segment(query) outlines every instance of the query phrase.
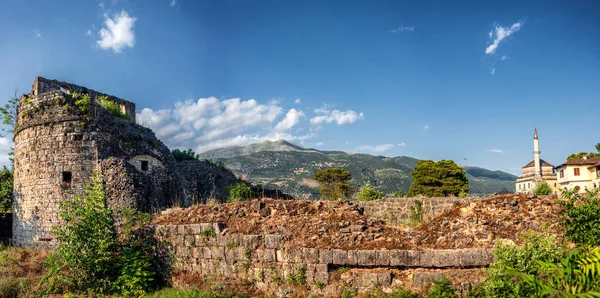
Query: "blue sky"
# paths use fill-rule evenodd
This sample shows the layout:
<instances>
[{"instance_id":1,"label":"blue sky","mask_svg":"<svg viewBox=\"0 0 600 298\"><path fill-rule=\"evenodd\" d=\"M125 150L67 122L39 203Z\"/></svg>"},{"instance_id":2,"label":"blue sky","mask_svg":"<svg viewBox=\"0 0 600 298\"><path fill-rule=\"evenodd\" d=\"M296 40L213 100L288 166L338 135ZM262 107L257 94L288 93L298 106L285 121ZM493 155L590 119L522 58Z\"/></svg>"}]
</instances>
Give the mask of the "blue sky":
<instances>
[{"instance_id":1,"label":"blue sky","mask_svg":"<svg viewBox=\"0 0 600 298\"><path fill-rule=\"evenodd\" d=\"M27 93L36 75L68 81L136 102L139 123L150 127L172 148L193 148L199 151L225 146L282 138L307 147L361 152L391 156L403 155L423 159L452 159L460 163L517 173L531 160L533 127L538 128L543 159L557 165L573 152L591 151L600 138L600 119L596 114L600 93L600 1L207 1L193 0L135 1L131 0L81 1L27 1L5 0L0 4L0 103L4 104L18 87L21 93ZM7 153L11 137L0 139L0 154Z\"/></svg>"}]
</instances>

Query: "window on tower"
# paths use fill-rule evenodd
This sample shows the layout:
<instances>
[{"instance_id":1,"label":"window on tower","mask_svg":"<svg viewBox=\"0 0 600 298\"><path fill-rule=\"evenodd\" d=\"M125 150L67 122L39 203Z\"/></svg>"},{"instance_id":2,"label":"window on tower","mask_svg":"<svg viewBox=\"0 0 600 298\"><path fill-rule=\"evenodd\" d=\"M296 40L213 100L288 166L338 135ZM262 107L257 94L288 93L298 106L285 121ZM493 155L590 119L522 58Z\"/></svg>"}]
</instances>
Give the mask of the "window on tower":
<instances>
[{"instance_id":1,"label":"window on tower","mask_svg":"<svg viewBox=\"0 0 600 298\"><path fill-rule=\"evenodd\" d=\"M574 168L574 176L579 176L580 174L580 169L578 168Z\"/></svg>"},{"instance_id":2,"label":"window on tower","mask_svg":"<svg viewBox=\"0 0 600 298\"><path fill-rule=\"evenodd\" d=\"M564 170L561 170L560 173L560 178L564 178Z\"/></svg>"}]
</instances>

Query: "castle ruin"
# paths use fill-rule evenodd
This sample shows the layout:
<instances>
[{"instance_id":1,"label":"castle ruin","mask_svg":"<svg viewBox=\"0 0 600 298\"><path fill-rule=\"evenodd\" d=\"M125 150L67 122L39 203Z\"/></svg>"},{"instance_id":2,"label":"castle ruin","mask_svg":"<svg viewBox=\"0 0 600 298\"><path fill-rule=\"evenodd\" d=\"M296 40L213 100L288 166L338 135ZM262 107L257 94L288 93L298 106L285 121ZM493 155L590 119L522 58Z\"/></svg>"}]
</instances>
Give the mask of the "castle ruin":
<instances>
[{"instance_id":1,"label":"castle ruin","mask_svg":"<svg viewBox=\"0 0 600 298\"><path fill-rule=\"evenodd\" d=\"M168 148L158 139L150 129L135 123L135 103L74 84L37 77L34 82L30 94L21 96L17 110L14 137L14 200L13 241L17 246L38 247L55 247L57 243L51 232L52 226L59 223L58 209L61 201L73 199L84 191L86 184L92 182L92 174L96 171L102 171L110 206L116 208L127 206L146 212L152 212L176 205L184 206L203 201L209 198L223 198L225 188L235 182L236 178L230 171L197 160L185 161L176 161Z\"/></svg>"}]
</instances>

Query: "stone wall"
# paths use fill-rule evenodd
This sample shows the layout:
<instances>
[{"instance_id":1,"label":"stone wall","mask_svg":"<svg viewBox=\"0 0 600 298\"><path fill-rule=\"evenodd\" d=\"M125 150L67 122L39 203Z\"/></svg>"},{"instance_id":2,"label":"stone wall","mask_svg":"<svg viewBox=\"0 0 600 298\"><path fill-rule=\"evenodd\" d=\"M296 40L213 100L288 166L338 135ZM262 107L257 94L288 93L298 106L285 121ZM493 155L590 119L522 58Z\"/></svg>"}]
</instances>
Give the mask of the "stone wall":
<instances>
[{"instance_id":1,"label":"stone wall","mask_svg":"<svg viewBox=\"0 0 600 298\"><path fill-rule=\"evenodd\" d=\"M225 227L218 223L202 223L182 225L155 225L154 229L157 236L169 249L173 257L171 261L173 272L193 273L205 277L235 278L253 280L259 288L274 293L294 283L301 283L313 293L324 293L326 287L334 282L334 277L339 267L349 269L356 268L351 273L351 286L358 290L365 290L376 286L389 288L400 283L394 279L401 277L394 271L419 268L433 269L468 268L480 268L491 264L491 250L482 248L447 250L347 250L305 247L283 247L283 236L275 234L252 235L228 234L223 232ZM415 280L410 282L418 283L423 281Z\"/></svg>"},{"instance_id":2,"label":"stone wall","mask_svg":"<svg viewBox=\"0 0 600 298\"><path fill-rule=\"evenodd\" d=\"M473 202L483 200L480 198L469 198L447 197L421 198L393 198L363 202L358 202L358 205L364 209L364 213L367 217L384 221L390 225L405 225L409 223L411 211L410 207L414 205L414 201L418 200L422 202L423 213L425 219L434 217L441 214L456 204Z\"/></svg>"}]
</instances>

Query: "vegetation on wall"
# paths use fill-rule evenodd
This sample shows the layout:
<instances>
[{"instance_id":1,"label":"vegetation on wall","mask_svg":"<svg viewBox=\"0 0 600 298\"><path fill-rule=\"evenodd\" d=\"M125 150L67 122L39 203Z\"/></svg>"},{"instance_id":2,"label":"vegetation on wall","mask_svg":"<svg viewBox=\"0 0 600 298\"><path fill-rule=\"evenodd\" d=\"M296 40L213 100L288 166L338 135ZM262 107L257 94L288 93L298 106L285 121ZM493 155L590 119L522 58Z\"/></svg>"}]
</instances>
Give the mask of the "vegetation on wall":
<instances>
[{"instance_id":1,"label":"vegetation on wall","mask_svg":"<svg viewBox=\"0 0 600 298\"><path fill-rule=\"evenodd\" d=\"M171 151L171 152L176 161L191 160L198 160L198 154L197 154L191 149L185 150L175 149Z\"/></svg>"},{"instance_id":2,"label":"vegetation on wall","mask_svg":"<svg viewBox=\"0 0 600 298\"><path fill-rule=\"evenodd\" d=\"M312 178L319 182L320 182L319 190L323 199L332 200L344 200L350 198L355 189L356 188L348 183L352 177L350 172L348 170L341 168L329 168L327 169L319 169Z\"/></svg>"},{"instance_id":3,"label":"vegetation on wall","mask_svg":"<svg viewBox=\"0 0 600 298\"><path fill-rule=\"evenodd\" d=\"M468 193L469 189L468 180L465 171L450 160L443 160L436 162L429 160L420 160L411 174L413 181L410 188L410 192L416 195L420 194L426 196L440 197L453 195L457 196L462 193Z\"/></svg>"},{"instance_id":4,"label":"vegetation on wall","mask_svg":"<svg viewBox=\"0 0 600 298\"><path fill-rule=\"evenodd\" d=\"M122 112L120 107L119 104L112 100L108 99L108 96L98 96L97 99L97 103L115 116L127 119L127 118L126 114Z\"/></svg>"}]
</instances>

